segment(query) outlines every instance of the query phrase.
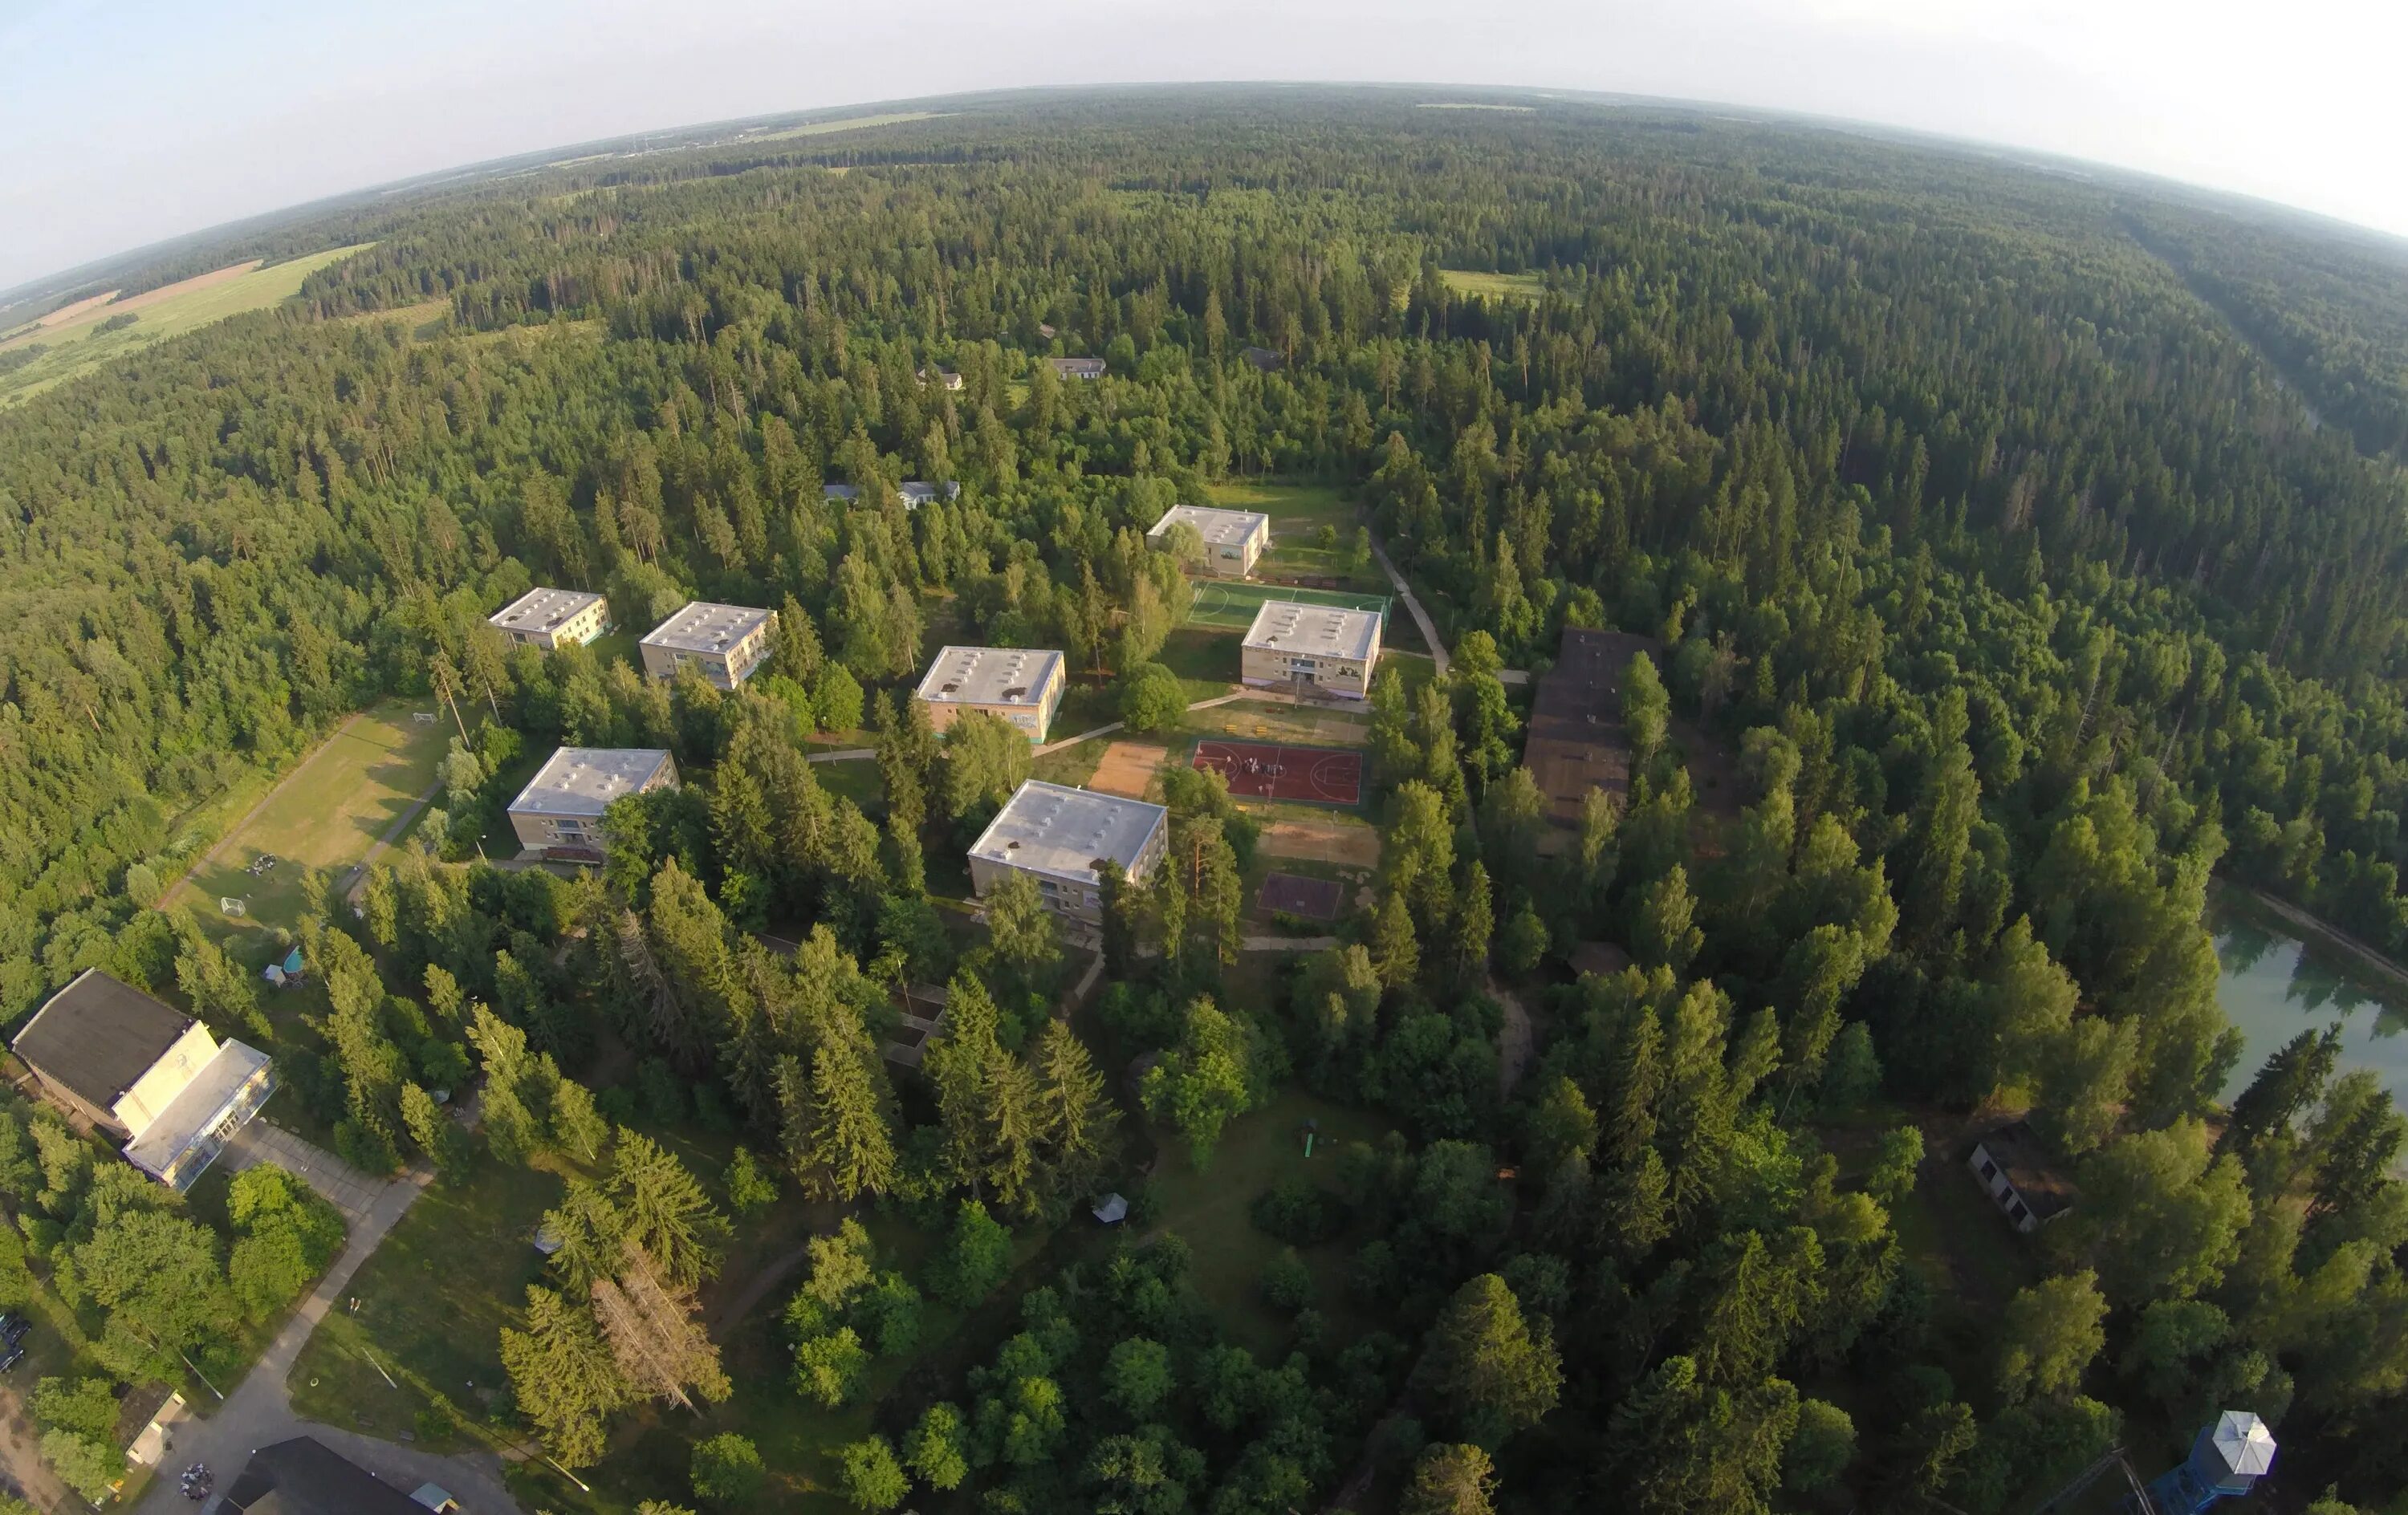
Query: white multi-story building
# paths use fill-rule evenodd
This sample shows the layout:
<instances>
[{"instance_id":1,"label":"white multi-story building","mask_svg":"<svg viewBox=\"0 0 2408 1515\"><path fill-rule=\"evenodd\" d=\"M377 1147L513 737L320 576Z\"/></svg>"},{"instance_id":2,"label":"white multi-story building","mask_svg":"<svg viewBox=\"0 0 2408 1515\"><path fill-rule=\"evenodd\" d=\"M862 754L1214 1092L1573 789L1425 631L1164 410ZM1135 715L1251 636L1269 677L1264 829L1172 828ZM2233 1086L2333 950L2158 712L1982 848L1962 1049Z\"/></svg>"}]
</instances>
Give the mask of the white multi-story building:
<instances>
[{"instance_id":1,"label":"white multi-story building","mask_svg":"<svg viewBox=\"0 0 2408 1515\"><path fill-rule=\"evenodd\" d=\"M595 593L538 586L488 619L512 642L552 650L565 646L588 644L609 628L609 611L607 598Z\"/></svg>"},{"instance_id":2,"label":"white multi-story building","mask_svg":"<svg viewBox=\"0 0 2408 1515\"><path fill-rule=\"evenodd\" d=\"M1168 811L1158 805L1032 779L1023 783L969 850L968 865L975 891L982 897L1013 870L1032 877L1049 910L1089 922L1101 921L1101 869L1107 862L1118 863L1132 884L1142 884L1161 863L1168 846Z\"/></svg>"},{"instance_id":3,"label":"white multi-story building","mask_svg":"<svg viewBox=\"0 0 2408 1515\"><path fill-rule=\"evenodd\" d=\"M1264 513L1181 505L1171 507L1148 532L1148 540L1158 549L1166 544L1170 528L1182 523L1195 528L1203 541L1204 558L1197 570L1211 577L1243 579L1251 576L1258 560L1270 543L1269 517Z\"/></svg>"},{"instance_id":4,"label":"white multi-story building","mask_svg":"<svg viewBox=\"0 0 2408 1515\"><path fill-rule=\"evenodd\" d=\"M715 687L729 691L745 680L767 656L777 615L768 609L692 601L663 622L642 639L639 648L646 675L662 679L673 679L681 666L692 663Z\"/></svg>"},{"instance_id":5,"label":"white multi-story building","mask_svg":"<svg viewBox=\"0 0 2408 1515\"><path fill-rule=\"evenodd\" d=\"M522 847L552 857L596 862L602 858L606 839L600 820L611 803L625 796L679 785L679 775L671 754L664 750L561 747L544 765L506 809Z\"/></svg>"},{"instance_id":6,"label":"white multi-story building","mask_svg":"<svg viewBox=\"0 0 2408 1515\"><path fill-rule=\"evenodd\" d=\"M178 1191L186 1191L273 1092L277 1084L267 1055L237 1040L219 1042L202 1022L97 969L88 969L44 1004L13 1039L12 1048L50 1098L123 1142L122 1153L132 1165Z\"/></svg>"},{"instance_id":7,"label":"white multi-story building","mask_svg":"<svg viewBox=\"0 0 2408 1515\"><path fill-rule=\"evenodd\" d=\"M983 711L1001 718L1025 733L1033 743L1042 743L1067 688L1063 656L1058 650L948 646L939 650L913 695L927 707L932 729L941 733L968 711Z\"/></svg>"},{"instance_id":8,"label":"white multi-story building","mask_svg":"<svg viewBox=\"0 0 2408 1515\"><path fill-rule=\"evenodd\" d=\"M1366 698L1381 644L1382 618L1377 611L1283 601L1267 601L1260 607L1241 646L1241 681L1255 688L1303 684L1352 698Z\"/></svg>"}]
</instances>

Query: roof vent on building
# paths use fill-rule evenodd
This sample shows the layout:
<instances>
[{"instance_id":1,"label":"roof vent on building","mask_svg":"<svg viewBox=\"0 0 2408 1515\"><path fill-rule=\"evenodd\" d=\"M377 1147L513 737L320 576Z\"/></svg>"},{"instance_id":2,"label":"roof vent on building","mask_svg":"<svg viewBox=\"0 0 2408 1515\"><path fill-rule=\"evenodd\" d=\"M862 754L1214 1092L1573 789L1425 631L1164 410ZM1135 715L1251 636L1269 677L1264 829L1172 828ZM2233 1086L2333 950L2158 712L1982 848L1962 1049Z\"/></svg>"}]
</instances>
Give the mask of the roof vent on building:
<instances>
[{"instance_id":1,"label":"roof vent on building","mask_svg":"<svg viewBox=\"0 0 2408 1515\"><path fill-rule=\"evenodd\" d=\"M1006 702L1017 701L1025 697L1028 692L1025 686L1007 687L1002 693L1001 699Z\"/></svg>"},{"instance_id":2,"label":"roof vent on building","mask_svg":"<svg viewBox=\"0 0 2408 1515\"><path fill-rule=\"evenodd\" d=\"M960 686L957 681L949 681L941 686L940 693L949 693L958 692Z\"/></svg>"}]
</instances>

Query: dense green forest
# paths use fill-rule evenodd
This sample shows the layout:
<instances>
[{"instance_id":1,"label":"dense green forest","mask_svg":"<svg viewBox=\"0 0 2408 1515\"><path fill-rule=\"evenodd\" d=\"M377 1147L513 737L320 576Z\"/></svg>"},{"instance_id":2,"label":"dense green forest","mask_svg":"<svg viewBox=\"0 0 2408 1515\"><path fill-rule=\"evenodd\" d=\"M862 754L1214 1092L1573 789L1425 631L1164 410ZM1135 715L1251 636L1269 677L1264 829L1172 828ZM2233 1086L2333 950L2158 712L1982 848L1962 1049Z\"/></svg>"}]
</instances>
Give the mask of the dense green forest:
<instances>
[{"instance_id":1,"label":"dense green forest","mask_svg":"<svg viewBox=\"0 0 2408 1515\"><path fill-rule=\"evenodd\" d=\"M901 1379L841 1463L860 1507L1241 1513L1369 1499L1403 1510L2023 1508L2116 1444L2157 1466L2211 1408L2250 1408L2276 1423L2295 1508L2397 1509L2408 1455L2386 1427L2408 1403L2407 1119L2309 1035L2222 1107L2237 1057L2200 910L2217 870L2408 954L2400 816L2408 806L2408 485L2395 461L2404 344L2343 252L2297 283L2281 239L2217 238L2195 205L1824 132L1565 103L1523 115L1417 110L1409 95L1186 92L1033 101L852 135L576 164L330 218L321 241L377 246L311 277L296 305L166 343L0 416L0 1009L14 1017L93 964L251 1025L251 985L154 904L212 837L192 812L387 691L488 709L422 848L307 933L330 982L313 1025L275 1027L290 1079L347 1155L369 1166L557 1159L580 1172L552 1222L571 1242L501 1341L520 1419L571 1465L609 1465L609 1416L730 1390L689 1314L730 1223L771 1188L907 1222L931 1251L914 1280L854 1226L821 1237L785 1316L798 1393L833 1411L863 1401L874 1357L911 1355L923 1293L969 1317L977 1360ZM1337 483L1440 614L1456 671L1415 689L1392 669L1370 702L1383 863L1341 945L1268 981L1240 969L1239 888L1256 822L1211 782L1172 776L1176 870L1112 893L1096 1027L1054 1019L1067 950L1033 898L991 900L983 930L948 929L963 849L1027 766L975 722L938 742L903 699L936 626L1068 657L1134 691L1186 613L1185 587L1141 538L1164 507L1234 477ZM1050 1235L1149 1142L1202 1164L1232 1120L1298 1086L1395 1129L1253 1199L1251 1223L1296 1249L1348 1248L1341 1298L1299 1261L1264 1276L1288 1350L1258 1357L1198 1300L1191 1277L1212 1237L1169 1235L1015 1274L1010 1235ZM1916 1181L1971 1184L1918 1122L2025 1108L2078 1174L2085 1200L2033 1246L2042 1277L1971 1327L1907 1252ZM776 665L739 694L646 682L621 661L504 650L482 618L536 581L606 589L624 627L698 596L781 607ZM615 815L610 865L574 884L465 864L515 756L562 740L672 747L689 784ZM1544 668L1568 625L1653 637L1625 683L1633 784L1547 850L1503 667ZM747 1145L713 1196L643 1133L633 1060ZM891 984L951 980L950 1028L909 1076L877 1057ZM867 722L877 729L879 793L857 803L815 778L802 738ZM428 1103L473 1057L485 1077L482 1157ZM699 1498L762 1476L719 1436L696 1446ZM1534 1063L1499 1078L1506 997L1538 1022ZM1461 294L1442 269L1535 274L1532 299ZM1125 1100L1082 1030L1151 1067ZM1633 965L1575 978L1566 959L1599 939ZM1043 354L1101 355L1107 379L1064 383ZM903 479L963 486L906 511Z\"/></svg>"}]
</instances>

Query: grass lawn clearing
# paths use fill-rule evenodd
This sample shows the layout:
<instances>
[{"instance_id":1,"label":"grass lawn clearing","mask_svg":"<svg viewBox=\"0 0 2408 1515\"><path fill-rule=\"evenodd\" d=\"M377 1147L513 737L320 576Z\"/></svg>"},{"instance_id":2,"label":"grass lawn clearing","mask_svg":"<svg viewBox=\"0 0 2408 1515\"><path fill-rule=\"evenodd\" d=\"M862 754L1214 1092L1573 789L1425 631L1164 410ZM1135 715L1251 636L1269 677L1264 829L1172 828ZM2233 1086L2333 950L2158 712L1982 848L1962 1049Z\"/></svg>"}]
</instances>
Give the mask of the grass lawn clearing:
<instances>
[{"instance_id":1,"label":"grass lawn clearing","mask_svg":"<svg viewBox=\"0 0 2408 1515\"><path fill-rule=\"evenodd\" d=\"M1446 285L1457 293L1493 300L1537 301L1544 293L1543 276L1537 273L1500 273L1442 269L1440 274Z\"/></svg>"},{"instance_id":2,"label":"grass lawn clearing","mask_svg":"<svg viewBox=\"0 0 2408 1515\"><path fill-rule=\"evenodd\" d=\"M1358 747L1369 739L1369 718L1353 710L1293 705L1248 699L1189 713L1188 728L1202 736L1267 742L1338 748Z\"/></svg>"},{"instance_id":3,"label":"grass lawn clearing","mask_svg":"<svg viewBox=\"0 0 2408 1515\"><path fill-rule=\"evenodd\" d=\"M1240 646L1239 638L1228 635L1226 626L1211 627L1193 623L1170 634L1157 660L1186 682L1191 702L1227 693L1239 683L1240 672Z\"/></svg>"},{"instance_id":4,"label":"grass lawn clearing","mask_svg":"<svg viewBox=\"0 0 2408 1515\"><path fill-rule=\"evenodd\" d=\"M311 868L338 873L354 865L435 781L437 766L456 731L447 712L433 722L413 720L419 701L392 701L364 712L340 728L295 768L254 813L246 818L191 879L169 891L161 908L189 903L202 921L222 925L231 948L248 961L265 954L270 928L293 928L310 905L305 873ZM248 899L244 915L222 915L219 902L225 897ZM258 874L248 870L265 854L277 860Z\"/></svg>"},{"instance_id":5,"label":"grass lawn clearing","mask_svg":"<svg viewBox=\"0 0 2408 1515\"><path fill-rule=\"evenodd\" d=\"M1358 525L1355 508L1333 484L1231 480L1207 486L1211 503L1216 507L1262 512L1271 517L1271 545L1257 564L1256 576L1263 579L1293 577L1336 579L1347 589L1366 593L1384 593L1387 585L1375 562L1367 561L1357 570L1347 564ZM1319 533L1326 525L1330 531L1329 546L1322 546Z\"/></svg>"},{"instance_id":6,"label":"grass lawn clearing","mask_svg":"<svg viewBox=\"0 0 2408 1515\"><path fill-rule=\"evenodd\" d=\"M329 250L269 267L238 264L122 300L90 306L69 321L18 335L0 344L0 350L39 342L47 350L24 366L0 378L0 406L10 404L84 373L103 363L236 315L280 304L296 293L308 274L364 250L371 243ZM100 328L119 315L133 315L133 324L105 332Z\"/></svg>"},{"instance_id":7,"label":"grass lawn clearing","mask_svg":"<svg viewBox=\"0 0 2408 1515\"><path fill-rule=\"evenodd\" d=\"M1110 736L1089 739L1034 758L1031 771L1032 777L1042 781L1073 787L1089 787L1108 750L1116 745Z\"/></svg>"},{"instance_id":8,"label":"grass lawn clearing","mask_svg":"<svg viewBox=\"0 0 2408 1515\"><path fill-rule=\"evenodd\" d=\"M564 1193L564 1179L554 1172L482 1160L464 1177L447 1179L428 1189L354 1276L348 1292L364 1302L359 1314L331 1309L300 1352L289 1379L294 1408L306 1417L394 1440L409 1432L419 1444L439 1451L510 1438L504 1431L475 1431L509 1394L498 1354L498 1329L523 1310L525 1286L543 1280L544 1257L531 1245L537 1221ZM389 1386L380 1366L401 1385Z\"/></svg>"},{"instance_id":9,"label":"grass lawn clearing","mask_svg":"<svg viewBox=\"0 0 2408 1515\"><path fill-rule=\"evenodd\" d=\"M1158 1131L1161 1152L1148 1183L1159 1205L1158 1228L1178 1234L1193 1247L1192 1282L1233 1337L1266 1362L1275 1362L1291 1336L1291 1318L1262 1300L1259 1273L1285 1244L1252 1226L1249 1211L1257 1195L1292 1174L1302 1173L1335 1191L1339 1151L1351 1140L1377 1143L1392 1125L1382 1116L1290 1088L1266 1106L1229 1123L1205 1169L1198 1171L1176 1138ZM1342 1342L1360 1329L1347 1304L1345 1276L1350 1250L1345 1239L1299 1251L1315 1274L1318 1307L1331 1319L1333 1340ZM1308 1120L1317 1122L1312 1158L1304 1157L1304 1127Z\"/></svg>"},{"instance_id":10,"label":"grass lawn clearing","mask_svg":"<svg viewBox=\"0 0 2408 1515\"><path fill-rule=\"evenodd\" d=\"M883 778L877 762L872 758L811 765L812 775L829 793L849 799L864 810L870 810L882 802Z\"/></svg>"}]
</instances>

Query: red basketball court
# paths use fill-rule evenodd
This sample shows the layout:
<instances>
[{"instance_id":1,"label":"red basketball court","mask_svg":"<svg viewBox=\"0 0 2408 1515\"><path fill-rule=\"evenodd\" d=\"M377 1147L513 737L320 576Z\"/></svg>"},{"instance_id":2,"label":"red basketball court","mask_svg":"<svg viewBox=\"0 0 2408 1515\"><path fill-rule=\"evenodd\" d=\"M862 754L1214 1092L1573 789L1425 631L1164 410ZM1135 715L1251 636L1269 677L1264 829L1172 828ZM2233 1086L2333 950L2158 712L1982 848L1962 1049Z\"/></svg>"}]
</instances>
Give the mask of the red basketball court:
<instances>
[{"instance_id":1,"label":"red basketball court","mask_svg":"<svg viewBox=\"0 0 2408 1515\"><path fill-rule=\"evenodd\" d=\"M1241 797L1283 799L1354 807L1362 803L1363 756L1360 750L1293 747L1260 743L1208 739L1197 742L1192 761L1195 768L1217 770L1226 778L1230 793Z\"/></svg>"}]
</instances>

